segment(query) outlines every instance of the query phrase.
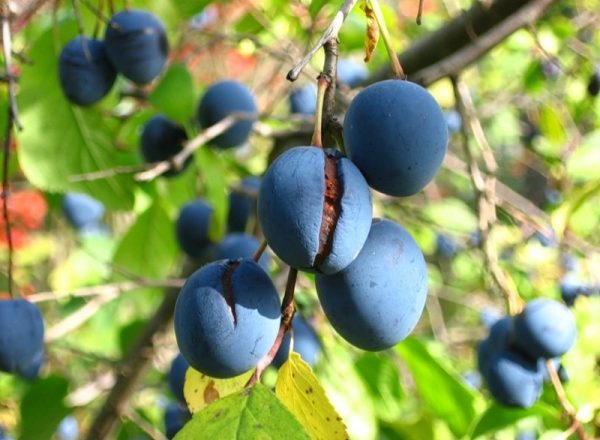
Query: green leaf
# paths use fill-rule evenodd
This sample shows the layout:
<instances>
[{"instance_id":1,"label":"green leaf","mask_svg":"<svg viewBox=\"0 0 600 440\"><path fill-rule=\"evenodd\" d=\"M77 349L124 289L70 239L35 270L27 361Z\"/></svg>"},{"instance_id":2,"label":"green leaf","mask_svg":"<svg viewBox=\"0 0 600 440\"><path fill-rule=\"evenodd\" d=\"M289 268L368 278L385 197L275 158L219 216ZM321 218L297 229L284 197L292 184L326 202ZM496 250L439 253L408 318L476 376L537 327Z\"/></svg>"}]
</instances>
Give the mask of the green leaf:
<instances>
[{"instance_id":1,"label":"green leaf","mask_svg":"<svg viewBox=\"0 0 600 440\"><path fill-rule=\"evenodd\" d=\"M133 191L134 180L131 174L122 174L92 181L74 182L70 176L111 169L124 165L130 165L136 161L132 153L121 152L113 146L114 128L110 126L102 115L99 104L86 108L74 106L67 101L59 84L57 69L57 61L61 45L69 39L70 33L66 26L59 26L60 40L56 42L52 30L43 33L27 54L34 62L24 66L21 78L19 100L23 130L19 136L20 147L18 151L20 164L27 178L32 184L45 190L56 192L78 191L87 193L103 202L107 207L115 209L131 209L134 200Z\"/></svg>"},{"instance_id":2,"label":"green leaf","mask_svg":"<svg viewBox=\"0 0 600 440\"><path fill-rule=\"evenodd\" d=\"M227 182L225 178L225 164L221 157L213 150L205 146L196 151L195 157L199 169L199 173L202 178L205 190L205 199L211 206L213 210L209 232L209 236L213 242L219 242L225 232L228 209L228 189Z\"/></svg>"},{"instance_id":3,"label":"green leaf","mask_svg":"<svg viewBox=\"0 0 600 440\"><path fill-rule=\"evenodd\" d=\"M464 436L469 430L470 426L476 415L477 396L464 383L457 372L451 370L446 366L435 356L418 340L414 338L408 338L395 348L408 367L410 371L420 396L431 411L446 422L451 431L458 437Z\"/></svg>"},{"instance_id":4,"label":"green leaf","mask_svg":"<svg viewBox=\"0 0 600 440\"><path fill-rule=\"evenodd\" d=\"M425 208L424 213L428 220L444 228L458 232L469 234L477 228L477 217L468 205L464 202L456 198L445 198L438 202L429 203Z\"/></svg>"},{"instance_id":5,"label":"green leaf","mask_svg":"<svg viewBox=\"0 0 600 440\"><path fill-rule=\"evenodd\" d=\"M136 341L142 330L146 325L148 321L139 319L140 320L135 320L121 328L119 334L119 345L121 354L124 356L133 345Z\"/></svg>"},{"instance_id":6,"label":"green leaf","mask_svg":"<svg viewBox=\"0 0 600 440\"><path fill-rule=\"evenodd\" d=\"M481 416L474 427L471 435L471 439L475 439L481 436L495 432L513 425L520 420L529 417L538 415L547 418L557 420L560 424L560 411L547 405L539 403L528 409L502 407L500 404L493 403Z\"/></svg>"},{"instance_id":7,"label":"green leaf","mask_svg":"<svg viewBox=\"0 0 600 440\"><path fill-rule=\"evenodd\" d=\"M398 419L400 417L402 410L401 402L404 396L401 386L400 375L398 370L392 359L381 353L372 353L366 352L357 360L355 365L358 372L367 386L377 414L380 419L391 422Z\"/></svg>"},{"instance_id":8,"label":"green leaf","mask_svg":"<svg viewBox=\"0 0 600 440\"><path fill-rule=\"evenodd\" d=\"M164 209L160 200L156 200L152 205L139 215L135 223L124 236L118 247L113 262L119 266L124 268L133 273L148 278L164 278L169 275L176 262L178 254L178 247L176 242L173 222Z\"/></svg>"},{"instance_id":9,"label":"green leaf","mask_svg":"<svg viewBox=\"0 0 600 440\"><path fill-rule=\"evenodd\" d=\"M69 382L64 378L57 376L49 376L44 378L35 380L24 396L21 402L21 433L20 440L43 440L50 439L53 435L59 423L69 412L63 401L67 394Z\"/></svg>"},{"instance_id":10,"label":"green leaf","mask_svg":"<svg viewBox=\"0 0 600 440\"><path fill-rule=\"evenodd\" d=\"M588 182L582 187L572 192L566 200L551 216L551 221L555 232L558 237L562 237L567 227L572 216L582 205L600 192L600 179Z\"/></svg>"},{"instance_id":11,"label":"green leaf","mask_svg":"<svg viewBox=\"0 0 600 440\"><path fill-rule=\"evenodd\" d=\"M566 132L562 122L562 118L554 108L548 105L542 105L540 112L540 117L539 124L540 132L554 143L562 143L566 137Z\"/></svg>"},{"instance_id":12,"label":"green leaf","mask_svg":"<svg viewBox=\"0 0 600 440\"><path fill-rule=\"evenodd\" d=\"M195 101L195 96L192 76L185 65L181 64L173 64L169 68L158 85L149 96L149 101L168 117L181 123L187 122L194 114Z\"/></svg>"},{"instance_id":13,"label":"green leaf","mask_svg":"<svg viewBox=\"0 0 600 440\"><path fill-rule=\"evenodd\" d=\"M600 129L589 133L583 137L579 146L568 159L567 164L567 174L571 177L580 181L588 181L600 178L600 148L597 147L600 145Z\"/></svg>"},{"instance_id":14,"label":"green leaf","mask_svg":"<svg viewBox=\"0 0 600 440\"><path fill-rule=\"evenodd\" d=\"M204 8L212 2L212 0L197 0L193 1L178 1L172 2L183 17L190 18L196 14L200 13Z\"/></svg>"},{"instance_id":15,"label":"green leaf","mask_svg":"<svg viewBox=\"0 0 600 440\"><path fill-rule=\"evenodd\" d=\"M278 399L275 395L262 384L257 384L253 387L226 397L215 402L196 414L192 418L175 437L176 440L212 440L216 439L229 440L309 440L310 438L300 423Z\"/></svg>"}]
</instances>

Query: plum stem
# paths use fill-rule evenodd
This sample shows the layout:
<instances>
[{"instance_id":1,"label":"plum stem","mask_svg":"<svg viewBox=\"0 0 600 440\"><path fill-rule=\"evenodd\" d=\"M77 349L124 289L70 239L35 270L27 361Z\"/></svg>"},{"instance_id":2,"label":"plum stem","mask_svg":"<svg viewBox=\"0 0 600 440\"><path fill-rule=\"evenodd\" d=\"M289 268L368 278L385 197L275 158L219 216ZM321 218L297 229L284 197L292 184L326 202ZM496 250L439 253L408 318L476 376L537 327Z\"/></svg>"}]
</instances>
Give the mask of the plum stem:
<instances>
[{"instance_id":1,"label":"plum stem","mask_svg":"<svg viewBox=\"0 0 600 440\"><path fill-rule=\"evenodd\" d=\"M580 440L590 440L586 433L581 422L578 418L576 410L567 398L565 391L552 359L548 359L546 362L546 368L550 379L560 404L563 410L570 419L571 423L570 431L575 432Z\"/></svg>"},{"instance_id":2,"label":"plum stem","mask_svg":"<svg viewBox=\"0 0 600 440\"><path fill-rule=\"evenodd\" d=\"M321 73L317 78L317 102L314 126L313 137L312 135L311 145L319 147L323 147L322 138L323 116L324 107L325 93L331 81L325 74Z\"/></svg>"},{"instance_id":3,"label":"plum stem","mask_svg":"<svg viewBox=\"0 0 600 440\"><path fill-rule=\"evenodd\" d=\"M259 247L256 251L252 258L253 260L254 261L258 263L259 260L263 254L266 249L267 245L268 245L266 240L263 239Z\"/></svg>"},{"instance_id":4,"label":"plum stem","mask_svg":"<svg viewBox=\"0 0 600 440\"><path fill-rule=\"evenodd\" d=\"M282 300L281 312L282 316L278 333L274 342L268 353L259 361L252 375L246 384L244 388L250 388L258 382L263 372L271 363L275 357L280 347L286 332L290 330L293 317L295 313L294 294L298 271L297 269L290 267L287 280L283 301Z\"/></svg>"},{"instance_id":5,"label":"plum stem","mask_svg":"<svg viewBox=\"0 0 600 440\"><path fill-rule=\"evenodd\" d=\"M398 57L395 51L381 10L379 5L378 0L369 0L368 2L373 12L382 37L391 63L391 66L395 76L400 79L406 79L406 76L401 65Z\"/></svg>"},{"instance_id":6,"label":"plum stem","mask_svg":"<svg viewBox=\"0 0 600 440\"><path fill-rule=\"evenodd\" d=\"M418 6L418 10L416 18L416 21L417 25L421 25L422 21L423 8L424 0L419 0Z\"/></svg>"},{"instance_id":7,"label":"plum stem","mask_svg":"<svg viewBox=\"0 0 600 440\"><path fill-rule=\"evenodd\" d=\"M330 134L341 151L345 153L344 143L342 133L342 126L339 122L335 114L336 94L337 65L339 50L339 39L336 37L327 41L323 46L325 54L323 70L323 74L327 75L330 81L325 93L322 120L323 130Z\"/></svg>"}]
</instances>

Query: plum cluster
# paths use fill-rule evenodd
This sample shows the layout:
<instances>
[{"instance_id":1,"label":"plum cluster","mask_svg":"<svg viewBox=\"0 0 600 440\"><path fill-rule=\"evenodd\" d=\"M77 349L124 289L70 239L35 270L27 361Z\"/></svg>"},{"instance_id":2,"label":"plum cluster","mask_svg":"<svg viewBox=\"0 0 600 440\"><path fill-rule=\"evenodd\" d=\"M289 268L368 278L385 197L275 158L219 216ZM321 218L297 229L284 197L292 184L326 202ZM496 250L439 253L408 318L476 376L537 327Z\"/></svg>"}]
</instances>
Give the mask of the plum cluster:
<instances>
[{"instance_id":1,"label":"plum cluster","mask_svg":"<svg viewBox=\"0 0 600 440\"><path fill-rule=\"evenodd\" d=\"M21 299L0 301L0 371L16 374L28 380L35 379L38 375L44 360L44 324L42 315L37 306L31 302Z\"/></svg>"},{"instance_id":2,"label":"plum cluster","mask_svg":"<svg viewBox=\"0 0 600 440\"><path fill-rule=\"evenodd\" d=\"M491 326L488 337L480 343L477 349L478 367L487 384L489 390L496 401L505 406L528 408L532 406L540 396L546 372L546 360L555 359L558 367L558 359L574 345L577 333L574 317L568 308L560 302L545 298L539 298L528 303L519 315L502 317Z\"/></svg>"},{"instance_id":3,"label":"plum cluster","mask_svg":"<svg viewBox=\"0 0 600 440\"><path fill-rule=\"evenodd\" d=\"M169 51L165 27L155 15L145 10L129 9L114 14L108 22L103 41L83 36L78 36L68 42L61 51L58 62L58 70L61 87L68 100L77 105L88 106L100 101L111 89L119 73L136 84L143 85L151 82L161 73L166 64Z\"/></svg>"},{"instance_id":4,"label":"plum cluster","mask_svg":"<svg viewBox=\"0 0 600 440\"><path fill-rule=\"evenodd\" d=\"M397 344L413 330L422 314L427 294L427 268L422 252L408 231L392 220L373 218L371 188L393 195L410 195L422 189L435 175L446 151L447 127L442 111L428 92L418 85L397 80L381 82L366 88L356 96L347 113L344 138L350 157L337 150L313 146L299 146L288 149L273 161L262 178L243 180L240 193L231 196L228 224L233 231L247 230L247 220L253 216L255 201L243 193L257 191L256 214L261 230L271 250L284 262L294 269L314 273L318 296L325 314L336 331L350 343L364 350L382 350ZM258 247L238 232L231 233L219 244L211 243L208 232L212 214L211 207L199 198L183 206L176 224L177 239L183 250L193 258L210 262L190 276L180 293L175 312L175 332L180 351L192 367L212 377L230 377L252 369L269 351L277 337L281 318L279 297L266 271L248 255ZM234 81L223 81L210 87L202 99L198 111L199 122L208 127L235 111L254 112L252 95ZM296 336L296 348L309 363L314 363L320 346L316 334L302 318L296 317L291 324ZM212 142L219 148L228 148L245 141L251 129L251 122L242 126L235 125ZM289 351L289 338L287 334L275 361L276 366L284 361Z\"/></svg>"},{"instance_id":5,"label":"plum cluster","mask_svg":"<svg viewBox=\"0 0 600 440\"><path fill-rule=\"evenodd\" d=\"M102 221L105 211L104 205L96 199L84 193L69 192L64 195L62 202L62 209L65 217L80 235L87 235L98 234L103 235L108 232L108 228Z\"/></svg>"}]
</instances>

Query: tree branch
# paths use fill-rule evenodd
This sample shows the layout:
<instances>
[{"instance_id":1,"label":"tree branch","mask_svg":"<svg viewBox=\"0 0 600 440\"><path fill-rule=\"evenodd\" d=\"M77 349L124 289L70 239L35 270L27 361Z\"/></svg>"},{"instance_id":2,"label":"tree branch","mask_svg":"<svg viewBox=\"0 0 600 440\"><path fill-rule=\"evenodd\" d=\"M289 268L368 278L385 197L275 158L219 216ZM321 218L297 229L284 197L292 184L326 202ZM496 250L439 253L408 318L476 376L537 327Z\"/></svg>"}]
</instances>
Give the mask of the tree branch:
<instances>
[{"instance_id":1,"label":"tree branch","mask_svg":"<svg viewBox=\"0 0 600 440\"><path fill-rule=\"evenodd\" d=\"M142 330L136 341L123 359L117 370L115 383L85 438L89 440L94 440L110 438L111 433L116 426L121 416L125 414L128 408L128 401L146 371L154 353L154 341L155 335L165 331L172 319L175 305L180 289L176 287L172 287L165 290L164 298L153 316ZM188 277L197 266L191 261L186 259L182 271L182 277Z\"/></svg>"},{"instance_id":2,"label":"tree branch","mask_svg":"<svg viewBox=\"0 0 600 440\"><path fill-rule=\"evenodd\" d=\"M485 54L517 30L536 21L545 10L558 0L497 0L492 2L477 2L468 10L450 21L438 30L417 41L399 55L404 71L410 80L426 85L451 74L456 74ZM376 82L393 76L390 67L387 66L369 78L369 82Z\"/></svg>"}]
</instances>

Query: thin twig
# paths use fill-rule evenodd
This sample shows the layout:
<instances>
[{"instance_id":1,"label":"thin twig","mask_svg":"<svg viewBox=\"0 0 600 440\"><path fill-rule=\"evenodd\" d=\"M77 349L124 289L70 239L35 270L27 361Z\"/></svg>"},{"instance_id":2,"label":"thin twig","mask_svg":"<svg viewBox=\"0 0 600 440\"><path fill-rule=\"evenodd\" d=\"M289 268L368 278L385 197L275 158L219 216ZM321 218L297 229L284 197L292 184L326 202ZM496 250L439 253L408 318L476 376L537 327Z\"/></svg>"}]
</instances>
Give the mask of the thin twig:
<instances>
[{"instance_id":1,"label":"thin twig","mask_svg":"<svg viewBox=\"0 0 600 440\"><path fill-rule=\"evenodd\" d=\"M184 279L172 279L162 280L142 279L144 280L127 281L111 283L97 286L84 287L70 291L49 291L39 292L28 296L28 301L35 303L48 301L52 301L63 298L80 298L92 296L102 296L106 295L119 294L124 292L146 287L162 288L173 287L182 287L185 281Z\"/></svg>"},{"instance_id":2,"label":"thin twig","mask_svg":"<svg viewBox=\"0 0 600 440\"><path fill-rule=\"evenodd\" d=\"M263 240L258 248L252 258L253 260L254 261L258 263L259 260L265 251L268 244L266 240Z\"/></svg>"},{"instance_id":3,"label":"thin twig","mask_svg":"<svg viewBox=\"0 0 600 440\"><path fill-rule=\"evenodd\" d=\"M581 422L578 418L576 410L570 402L564 390L563 386L552 359L548 359L546 363L547 372L555 391L560 404L564 412L570 419L571 425L570 430L576 433L580 440L588 440L589 438L586 433Z\"/></svg>"},{"instance_id":4,"label":"thin twig","mask_svg":"<svg viewBox=\"0 0 600 440\"><path fill-rule=\"evenodd\" d=\"M476 115L474 105L469 90L465 83L454 77L452 82L458 109L463 121L462 140L463 150L467 159L467 164L472 183L479 200L478 210L479 218L478 227L480 234L480 246L483 252L487 267L495 284L506 298L510 314L518 313L522 307L523 303L514 283L499 265L496 247L493 240L489 238L489 232L497 220L496 213L496 196L495 191L496 185L495 172L497 168L495 159L480 122ZM471 148L469 138L470 134L476 140L482 155L486 171L485 177L481 172Z\"/></svg>"},{"instance_id":5,"label":"thin twig","mask_svg":"<svg viewBox=\"0 0 600 440\"><path fill-rule=\"evenodd\" d=\"M319 147L323 147L322 136L323 117L325 93L331 81L326 75L320 74L317 79L317 101L315 119L314 124L313 137L312 135L311 145Z\"/></svg>"},{"instance_id":6,"label":"thin twig","mask_svg":"<svg viewBox=\"0 0 600 440\"><path fill-rule=\"evenodd\" d=\"M323 131L328 132L342 151L345 152L344 143L342 133L342 126L335 114L337 74L337 64L339 52L339 41L336 37L329 40L323 45L325 56L323 70L323 74L329 78L330 82L325 92L322 120Z\"/></svg>"},{"instance_id":7,"label":"thin twig","mask_svg":"<svg viewBox=\"0 0 600 440\"><path fill-rule=\"evenodd\" d=\"M124 416L143 431L148 435L154 440L167 440L167 437L163 433L156 429L153 425L138 414L133 408L130 408L125 412Z\"/></svg>"},{"instance_id":8,"label":"thin twig","mask_svg":"<svg viewBox=\"0 0 600 440\"><path fill-rule=\"evenodd\" d=\"M368 0L374 15L386 48L393 72L395 77L401 79L405 79L406 77L398 56L394 49L382 12L380 8L378 0Z\"/></svg>"},{"instance_id":9,"label":"thin twig","mask_svg":"<svg viewBox=\"0 0 600 440\"><path fill-rule=\"evenodd\" d=\"M294 294L298 270L290 267L288 274L284 296L282 303L281 310L282 316L278 333L274 343L267 354L258 363L253 374L246 384L246 388L251 387L259 381L263 372L271 363L277 353L287 331L291 328L291 324L295 311L294 298Z\"/></svg>"},{"instance_id":10,"label":"thin twig","mask_svg":"<svg viewBox=\"0 0 600 440\"><path fill-rule=\"evenodd\" d=\"M303 59L288 72L287 77L288 81L295 81L299 76L301 72L323 45L332 38L337 38L342 25L350 12L357 2L359 0L346 0L338 11L329 25L313 48L305 55Z\"/></svg>"},{"instance_id":11,"label":"thin twig","mask_svg":"<svg viewBox=\"0 0 600 440\"><path fill-rule=\"evenodd\" d=\"M159 176L172 168L181 169L188 158L200 147L223 133L230 128L236 123L242 121L252 121L257 119L256 113L242 112L236 112L230 114L215 124L204 130L193 139L185 143L183 149L169 160L156 163L151 169L137 174L134 178L139 181L149 181Z\"/></svg>"}]
</instances>

